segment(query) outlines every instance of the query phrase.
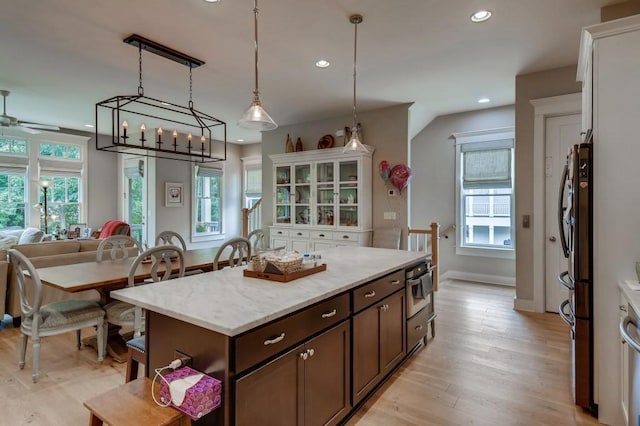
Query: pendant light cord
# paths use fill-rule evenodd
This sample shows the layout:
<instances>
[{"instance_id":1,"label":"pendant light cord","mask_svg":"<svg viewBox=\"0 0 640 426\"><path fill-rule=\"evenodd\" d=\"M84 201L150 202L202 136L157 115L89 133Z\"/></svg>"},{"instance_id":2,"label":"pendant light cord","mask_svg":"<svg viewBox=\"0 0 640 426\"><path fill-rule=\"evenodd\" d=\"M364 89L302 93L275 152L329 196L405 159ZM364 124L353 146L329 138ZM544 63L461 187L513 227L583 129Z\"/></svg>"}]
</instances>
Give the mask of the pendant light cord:
<instances>
[{"instance_id":1,"label":"pendant light cord","mask_svg":"<svg viewBox=\"0 0 640 426\"><path fill-rule=\"evenodd\" d=\"M139 82L138 93L140 96L144 96L144 91L142 83L142 46L143 45L139 44Z\"/></svg>"},{"instance_id":2,"label":"pendant light cord","mask_svg":"<svg viewBox=\"0 0 640 426\"><path fill-rule=\"evenodd\" d=\"M254 63L255 81L254 97L257 100L259 96L258 75L258 7L257 0L254 0L254 41L255 59Z\"/></svg>"},{"instance_id":3,"label":"pendant light cord","mask_svg":"<svg viewBox=\"0 0 640 426\"><path fill-rule=\"evenodd\" d=\"M356 128L357 117L356 98L356 86L357 68L356 64L357 58L357 29L359 21L352 17L352 21L355 27L354 36L354 52L353 75L353 122L352 133Z\"/></svg>"}]
</instances>

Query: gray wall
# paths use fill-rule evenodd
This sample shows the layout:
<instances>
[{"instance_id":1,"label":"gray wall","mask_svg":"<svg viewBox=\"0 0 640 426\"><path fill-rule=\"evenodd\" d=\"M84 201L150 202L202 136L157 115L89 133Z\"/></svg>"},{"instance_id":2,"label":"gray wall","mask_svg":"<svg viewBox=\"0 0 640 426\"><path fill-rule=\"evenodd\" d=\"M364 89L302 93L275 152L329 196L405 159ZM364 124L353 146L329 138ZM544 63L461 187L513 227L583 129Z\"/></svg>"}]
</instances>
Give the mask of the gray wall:
<instances>
[{"instance_id":1,"label":"gray wall","mask_svg":"<svg viewBox=\"0 0 640 426\"><path fill-rule=\"evenodd\" d=\"M529 100L580 92L582 87L576 80L576 65L566 67L529 74L516 76L516 108L515 112L516 128L516 157L515 161L516 171L516 269L516 295L518 299L533 299L533 238L534 228L526 229L522 227L522 215L533 215L533 152L534 130L534 109Z\"/></svg>"},{"instance_id":2,"label":"gray wall","mask_svg":"<svg viewBox=\"0 0 640 426\"><path fill-rule=\"evenodd\" d=\"M439 222L442 230L455 222L455 165L456 161L454 140L449 137L454 133L514 126L514 105L508 106L473 111L437 117L411 141L411 165L413 173L411 184L411 201L410 214L412 227L421 228L428 228L430 223L434 221ZM515 277L515 260L456 255L455 250L456 235L453 231L448 239L442 238L440 242L440 257L439 262L440 272L457 271L467 273L493 275L504 277Z\"/></svg>"},{"instance_id":3,"label":"gray wall","mask_svg":"<svg viewBox=\"0 0 640 426\"><path fill-rule=\"evenodd\" d=\"M397 226L403 229L407 228L408 199L406 193L392 198L387 197L387 188L383 180L377 176L378 164L383 160L387 160L392 166L401 163L408 164L408 110L410 103L359 113L358 120L362 125L363 143L375 147L373 158L373 227ZM285 152L286 134L290 134L294 144L299 136L302 141L304 150L315 150L319 139L326 134L334 135L338 147L343 145L342 137L335 137L335 131L351 125L352 119L352 115L280 127L273 131L262 133L263 179L263 228L273 224L273 196L272 163L268 155ZM383 220L384 211L395 211L397 220Z\"/></svg>"}]
</instances>

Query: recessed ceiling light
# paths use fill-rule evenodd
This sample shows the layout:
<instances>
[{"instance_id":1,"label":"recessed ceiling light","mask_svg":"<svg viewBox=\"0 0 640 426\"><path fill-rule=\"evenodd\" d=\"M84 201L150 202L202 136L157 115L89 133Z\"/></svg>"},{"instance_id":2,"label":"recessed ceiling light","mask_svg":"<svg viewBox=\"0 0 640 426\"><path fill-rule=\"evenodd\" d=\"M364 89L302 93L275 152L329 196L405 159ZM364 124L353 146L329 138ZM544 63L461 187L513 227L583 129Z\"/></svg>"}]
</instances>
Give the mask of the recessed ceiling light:
<instances>
[{"instance_id":1,"label":"recessed ceiling light","mask_svg":"<svg viewBox=\"0 0 640 426\"><path fill-rule=\"evenodd\" d=\"M489 103L490 101L490 99L488 98L480 98L478 101L478 103Z\"/></svg>"},{"instance_id":2,"label":"recessed ceiling light","mask_svg":"<svg viewBox=\"0 0 640 426\"><path fill-rule=\"evenodd\" d=\"M94 128L94 125L92 124L85 124L84 127L90 128Z\"/></svg>"},{"instance_id":3,"label":"recessed ceiling light","mask_svg":"<svg viewBox=\"0 0 640 426\"><path fill-rule=\"evenodd\" d=\"M237 142L244 142L244 139L237 139Z\"/></svg>"},{"instance_id":4,"label":"recessed ceiling light","mask_svg":"<svg viewBox=\"0 0 640 426\"><path fill-rule=\"evenodd\" d=\"M476 22L477 23L486 21L491 18L492 14L492 12L488 10L480 10L472 14L470 18L472 22Z\"/></svg>"},{"instance_id":5,"label":"recessed ceiling light","mask_svg":"<svg viewBox=\"0 0 640 426\"><path fill-rule=\"evenodd\" d=\"M205 2L212 3L218 2L220 0L204 0Z\"/></svg>"},{"instance_id":6,"label":"recessed ceiling light","mask_svg":"<svg viewBox=\"0 0 640 426\"><path fill-rule=\"evenodd\" d=\"M171 104L167 102L161 102L162 105L166 106L170 106Z\"/></svg>"},{"instance_id":7,"label":"recessed ceiling light","mask_svg":"<svg viewBox=\"0 0 640 426\"><path fill-rule=\"evenodd\" d=\"M318 60L315 64L316 67L321 68L326 68L330 66L330 62L326 60L322 59L320 60Z\"/></svg>"}]
</instances>

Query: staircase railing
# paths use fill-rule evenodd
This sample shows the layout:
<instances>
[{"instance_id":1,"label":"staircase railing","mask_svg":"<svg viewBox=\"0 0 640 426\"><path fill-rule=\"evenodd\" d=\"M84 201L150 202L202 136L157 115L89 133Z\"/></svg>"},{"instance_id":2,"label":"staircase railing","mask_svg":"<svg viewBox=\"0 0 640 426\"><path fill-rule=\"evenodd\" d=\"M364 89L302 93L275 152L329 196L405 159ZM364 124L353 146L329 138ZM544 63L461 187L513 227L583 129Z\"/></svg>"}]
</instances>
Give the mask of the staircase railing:
<instances>
[{"instance_id":1,"label":"staircase railing","mask_svg":"<svg viewBox=\"0 0 640 426\"><path fill-rule=\"evenodd\" d=\"M261 207L262 197L250 208L242 208L242 236L245 237L252 231L261 227Z\"/></svg>"}]
</instances>

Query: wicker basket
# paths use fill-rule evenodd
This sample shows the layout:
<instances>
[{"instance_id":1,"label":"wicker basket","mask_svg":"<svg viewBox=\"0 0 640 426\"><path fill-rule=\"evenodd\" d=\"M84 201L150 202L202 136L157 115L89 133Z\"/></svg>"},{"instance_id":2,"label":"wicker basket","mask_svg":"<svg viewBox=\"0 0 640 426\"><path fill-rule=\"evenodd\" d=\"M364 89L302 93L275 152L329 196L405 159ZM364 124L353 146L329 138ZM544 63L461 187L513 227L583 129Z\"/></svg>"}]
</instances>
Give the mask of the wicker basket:
<instances>
[{"instance_id":1,"label":"wicker basket","mask_svg":"<svg viewBox=\"0 0 640 426\"><path fill-rule=\"evenodd\" d=\"M295 272L302 270L302 266L303 258L296 259L287 261L282 261L273 259L269 259L268 262L272 264L278 268L283 274L287 274Z\"/></svg>"}]
</instances>

